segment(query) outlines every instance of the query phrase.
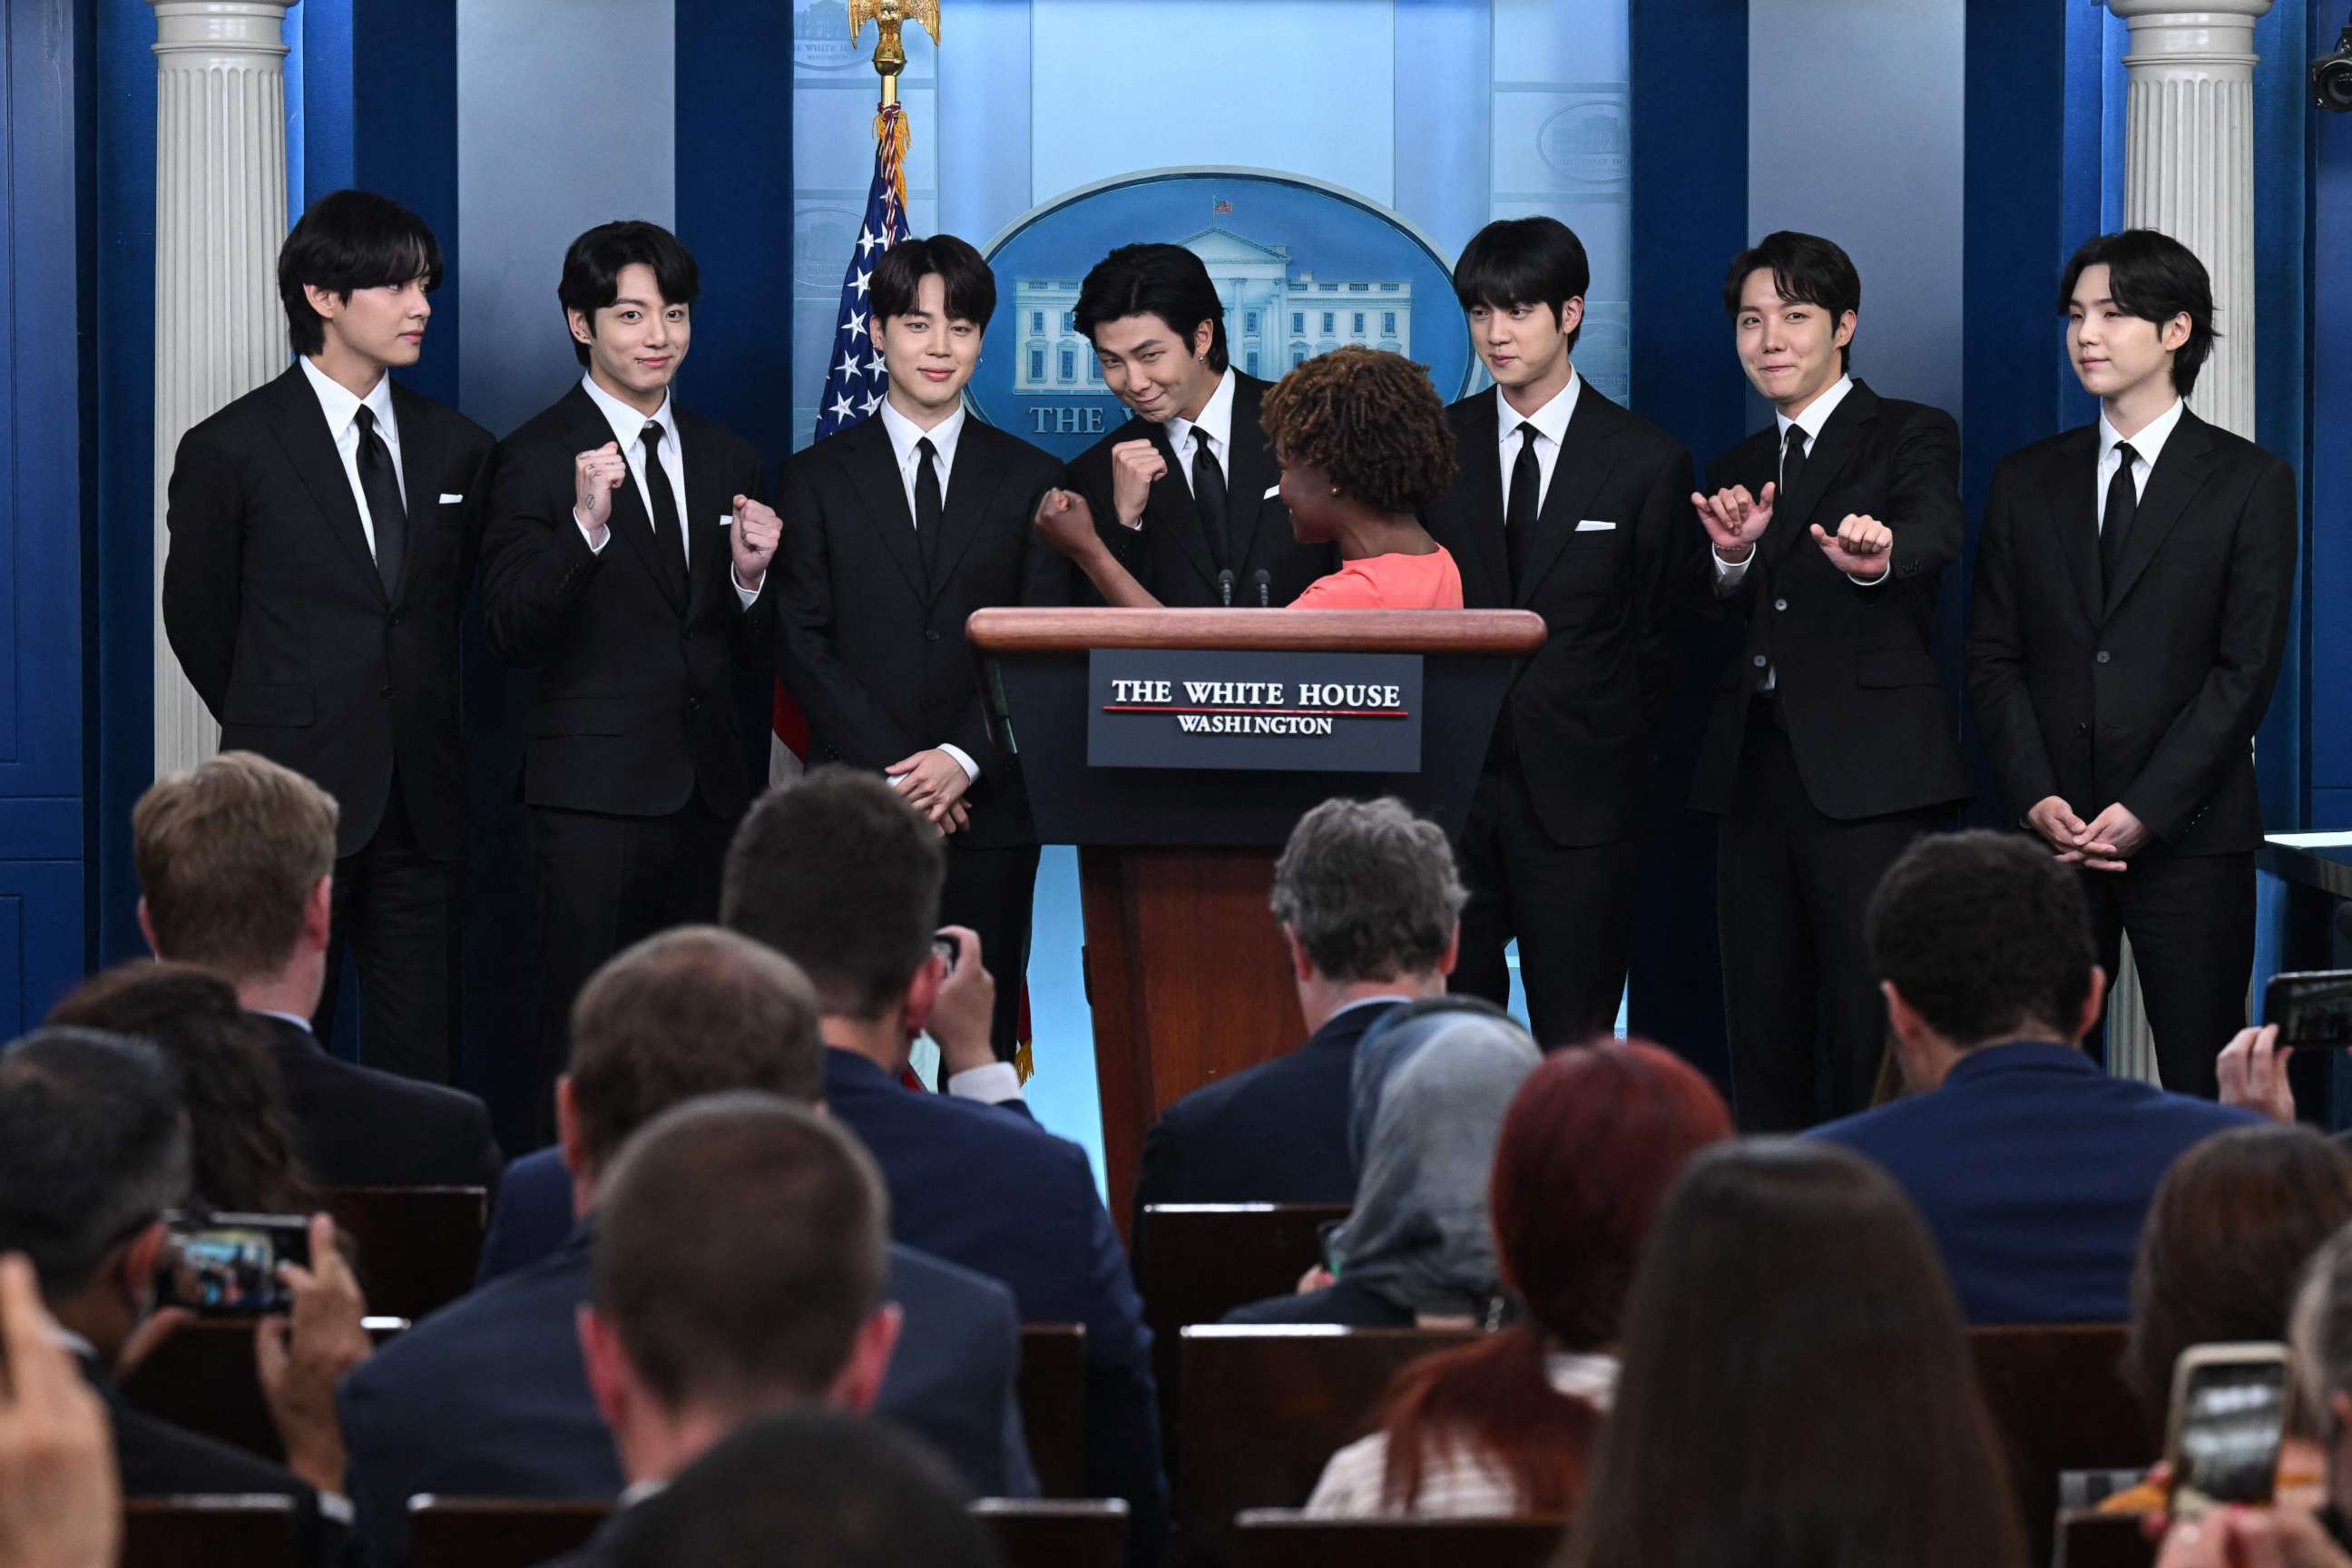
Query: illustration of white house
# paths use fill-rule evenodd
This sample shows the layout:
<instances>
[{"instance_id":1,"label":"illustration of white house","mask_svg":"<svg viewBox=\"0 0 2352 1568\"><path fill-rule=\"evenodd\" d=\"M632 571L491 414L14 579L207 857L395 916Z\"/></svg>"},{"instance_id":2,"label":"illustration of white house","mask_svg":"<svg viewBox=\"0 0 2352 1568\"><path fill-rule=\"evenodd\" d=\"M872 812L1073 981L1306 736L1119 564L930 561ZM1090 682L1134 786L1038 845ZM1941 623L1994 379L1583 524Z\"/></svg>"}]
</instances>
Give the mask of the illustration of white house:
<instances>
[{"instance_id":1,"label":"illustration of white house","mask_svg":"<svg viewBox=\"0 0 2352 1568\"><path fill-rule=\"evenodd\" d=\"M1233 365L1247 374L1273 380L1307 358L1351 343L1411 355L1412 284L1403 280L1321 280L1307 270L1292 277L1288 246L1267 245L1213 226L1180 242L1205 263L1223 306L1228 349ZM1091 345L1077 332L1074 319L1079 279L1022 278L1015 282L1016 338L1020 346L1013 389L1017 395L1106 395Z\"/></svg>"}]
</instances>

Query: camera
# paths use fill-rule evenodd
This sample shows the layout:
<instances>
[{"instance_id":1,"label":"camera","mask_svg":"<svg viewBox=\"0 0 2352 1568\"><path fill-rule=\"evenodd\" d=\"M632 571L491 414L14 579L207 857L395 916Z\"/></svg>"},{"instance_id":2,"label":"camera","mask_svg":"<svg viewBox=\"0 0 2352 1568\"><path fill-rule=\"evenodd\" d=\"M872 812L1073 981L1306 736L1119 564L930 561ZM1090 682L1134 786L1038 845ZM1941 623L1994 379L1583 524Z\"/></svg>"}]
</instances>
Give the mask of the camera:
<instances>
[{"instance_id":1,"label":"camera","mask_svg":"<svg viewBox=\"0 0 2352 1568\"><path fill-rule=\"evenodd\" d=\"M2309 68L2309 79L2315 105L2319 109L2340 113L2352 111L2352 22L2348 22L2332 52L2315 58Z\"/></svg>"}]
</instances>

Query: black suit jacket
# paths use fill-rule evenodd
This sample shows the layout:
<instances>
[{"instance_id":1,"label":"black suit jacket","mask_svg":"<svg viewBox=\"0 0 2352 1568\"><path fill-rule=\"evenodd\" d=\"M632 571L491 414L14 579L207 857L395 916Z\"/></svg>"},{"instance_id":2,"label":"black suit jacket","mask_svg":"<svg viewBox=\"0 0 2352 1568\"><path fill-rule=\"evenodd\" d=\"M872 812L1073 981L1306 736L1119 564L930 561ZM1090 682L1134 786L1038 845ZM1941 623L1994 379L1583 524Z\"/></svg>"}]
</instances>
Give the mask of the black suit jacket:
<instances>
[{"instance_id":1,"label":"black suit jacket","mask_svg":"<svg viewBox=\"0 0 2352 1568\"><path fill-rule=\"evenodd\" d=\"M1183 472L1190 457L1173 452L1164 426L1134 416L1070 462L1065 484L1086 498L1103 540L1138 581L1170 608L1214 607L1221 604L1217 566ZM1234 371L1226 479L1228 539L1233 542L1234 605L1256 606L1255 572L1268 572L1270 605L1286 607L1313 581L1339 569L1336 544L1301 544L1292 534L1286 506L1271 491L1279 481L1279 467L1260 419L1267 383ZM1152 440L1169 468L1152 486L1140 528L1130 530L1118 524L1113 497L1111 447L1139 437Z\"/></svg>"},{"instance_id":2,"label":"black suit jacket","mask_svg":"<svg viewBox=\"0 0 2352 1568\"><path fill-rule=\"evenodd\" d=\"M2011 454L1995 472L1976 563L1967 657L1970 699L2009 814L2020 817L2043 798L2057 795L2085 820L2119 800L2164 844L2189 854L2251 851L2263 833L2250 746L2276 682L2289 617L2299 542L2293 471L2277 457L2183 410L2141 492L2116 583L2102 583L2098 542L2095 425L2069 431Z\"/></svg>"},{"instance_id":3,"label":"black suit jacket","mask_svg":"<svg viewBox=\"0 0 2352 1568\"><path fill-rule=\"evenodd\" d=\"M520 788L524 804L627 816L659 816L681 808L697 794L720 817L740 816L751 794L744 736L732 689L732 667L768 670L772 580L747 612L734 591L727 531L714 524L730 512L734 494L760 495L761 459L752 446L717 425L672 405L685 460L690 573L685 603L676 601L656 563L645 500L634 481L614 492L607 545L592 552L572 519L575 456L613 441L613 428L583 387L577 386L500 442L492 462L484 550L484 606L489 642L502 658L540 670Z\"/></svg>"},{"instance_id":4,"label":"black suit jacket","mask_svg":"<svg viewBox=\"0 0 2352 1568\"><path fill-rule=\"evenodd\" d=\"M323 1049L308 1030L281 1017L256 1016L268 1031L302 1155L313 1180L323 1186L482 1186L495 1198L503 1167L485 1105L472 1095L341 1061Z\"/></svg>"},{"instance_id":5,"label":"black suit jacket","mask_svg":"<svg viewBox=\"0 0 2352 1568\"><path fill-rule=\"evenodd\" d=\"M955 837L975 847L1035 842L1016 760L991 733L964 622L974 610L993 605L1062 602L1067 563L1031 535L1035 500L1057 481L1059 465L1045 453L968 415L958 439L929 571L908 510L888 431L877 415L815 445L788 461L781 488L785 531L778 562L782 573L778 671L810 721L814 760L838 761L876 772L920 750L950 742L974 759L981 773L967 795L971 825Z\"/></svg>"},{"instance_id":6,"label":"black suit jacket","mask_svg":"<svg viewBox=\"0 0 2352 1568\"><path fill-rule=\"evenodd\" d=\"M454 411L393 384L407 522L402 579L388 595L371 554L354 499L317 395L298 364L196 425L181 440L169 483L162 610L167 637L191 683L223 728L222 747L252 751L310 776L339 801L338 856L353 854L376 833L396 769L417 843L435 858L456 858L464 851L466 786L460 730L459 623L471 586L479 541L489 433Z\"/></svg>"},{"instance_id":7,"label":"black suit jacket","mask_svg":"<svg viewBox=\"0 0 2352 1568\"><path fill-rule=\"evenodd\" d=\"M1795 490L1777 499L1773 515L1737 589L1718 601L1707 550L1701 548L1695 574L1702 601L1747 624L1740 657L1722 676L1696 770L1689 804L1697 810L1726 814L1732 801L1749 703L1769 665L1802 784L1814 808L1833 819L1851 820L1961 802L1969 795L1950 706L1931 647L1939 574L1961 552L1967 518L1958 489L1958 437L1949 415L1924 405L1879 397L1858 378L1815 437ZM1860 585L1832 564L1810 533L1815 522L1832 534L1846 515L1872 515L1894 532L1889 580ZM1776 421L1725 453L1708 468L1708 490L1742 484L1756 495L1779 474L1780 441Z\"/></svg>"},{"instance_id":8,"label":"black suit jacket","mask_svg":"<svg viewBox=\"0 0 2352 1568\"><path fill-rule=\"evenodd\" d=\"M1452 552L1463 577L1465 608L1530 608L1546 621L1548 640L1517 672L1497 727L1500 754L1517 758L1545 834L1565 847L1622 842L1637 835L1672 659L1669 632L1682 597L1691 549L1687 520L1693 465L1686 450L1658 428L1613 403L1587 383L1580 389L1540 509L1524 583L1513 584L1508 568L1499 447L1499 395L1491 390L1457 401L1446 411L1456 442L1457 476L1423 521L1433 535Z\"/></svg>"}]
</instances>

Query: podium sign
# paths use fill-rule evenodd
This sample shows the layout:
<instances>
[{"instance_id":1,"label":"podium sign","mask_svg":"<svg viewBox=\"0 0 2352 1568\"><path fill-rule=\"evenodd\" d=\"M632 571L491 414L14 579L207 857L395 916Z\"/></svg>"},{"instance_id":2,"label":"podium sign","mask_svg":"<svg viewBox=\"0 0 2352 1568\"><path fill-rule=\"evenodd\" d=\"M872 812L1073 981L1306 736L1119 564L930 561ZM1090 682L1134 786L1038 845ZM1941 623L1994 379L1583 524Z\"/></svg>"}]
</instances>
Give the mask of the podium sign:
<instances>
[{"instance_id":1,"label":"podium sign","mask_svg":"<svg viewBox=\"0 0 2352 1568\"><path fill-rule=\"evenodd\" d=\"M1423 658L1418 654L1286 652L1270 650L1097 648L1089 656L1087 760L1088 766L1398 773L1416 772L1422 764Z\"/></svg>"}]
</instances>

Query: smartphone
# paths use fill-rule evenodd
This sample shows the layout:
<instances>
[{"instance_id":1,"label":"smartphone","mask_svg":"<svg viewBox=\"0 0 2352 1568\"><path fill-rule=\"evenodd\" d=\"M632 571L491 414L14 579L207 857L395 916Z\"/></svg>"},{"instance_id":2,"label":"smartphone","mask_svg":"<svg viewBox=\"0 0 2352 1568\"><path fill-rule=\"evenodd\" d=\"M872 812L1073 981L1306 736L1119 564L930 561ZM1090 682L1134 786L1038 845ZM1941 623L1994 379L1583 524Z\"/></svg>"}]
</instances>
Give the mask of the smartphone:
<instances>
[{"instance_id":1,"label":"smartphone","mask_svg":"<svg viewBox=\"0 0 2352 1568\"><path fill-rule=\"evenodd\" d=\"M2283 973L2273 976L2266 987L2263 1021L2279 1027L2279 1043L2284 1046L2352 1047L2352 970Z\"/></svg>"},{"instance_id":2,"label":"smartphone","mask_svg":"<svg viewBox=\"0 0 2352 1568\"><path fill-rule=\"evenodd\" d=\"M278 1277L279 1264L309 1265L309 1223L305 1216L207 1212L166 1215L167 1235L155 1271L158 1305L184 1307L209 1318L254 1316L291 1310L291 1293Z\"/></svg>"},{"instance_id":3,"label":"smartphone","mask_svg":"<svg viewBox=\"0 0 2352 1568\"><path fill-rule=\"evenodd\" d=\"M946 931L935 931L933 947L936 953L942 959L948 974L953 975L960 961L961 942L959 937Z\"/></svg>"},{"instance_id":4,"label":"smartphone","mask_svg":"<svg viewBox=\"0 0 2352 1568\"><path fill-rule=\"evenodd\" d=\"M2275 1342L2238 1342L2196 1345L2182 1352L2174 1373L2166 1450L2174 1476L2168 1510L2174 1518L2193 1517L2220 1503L2264 1504L2272 1499L2289 1395L2288 1362L2285 1345Z\"/></svg>"}]
</instances>

